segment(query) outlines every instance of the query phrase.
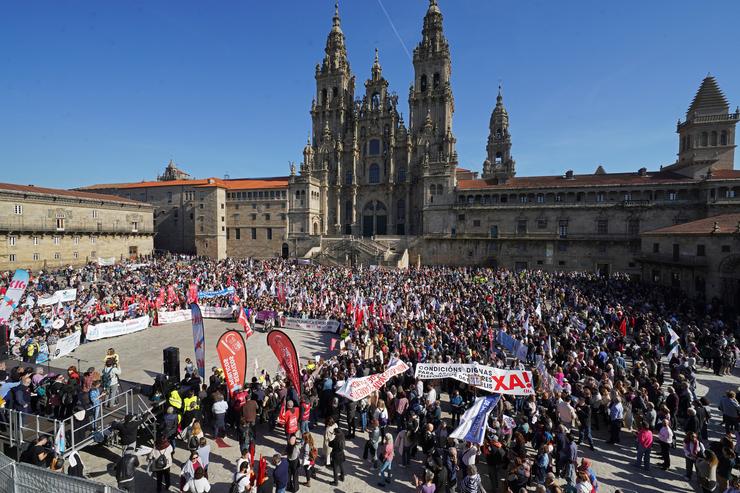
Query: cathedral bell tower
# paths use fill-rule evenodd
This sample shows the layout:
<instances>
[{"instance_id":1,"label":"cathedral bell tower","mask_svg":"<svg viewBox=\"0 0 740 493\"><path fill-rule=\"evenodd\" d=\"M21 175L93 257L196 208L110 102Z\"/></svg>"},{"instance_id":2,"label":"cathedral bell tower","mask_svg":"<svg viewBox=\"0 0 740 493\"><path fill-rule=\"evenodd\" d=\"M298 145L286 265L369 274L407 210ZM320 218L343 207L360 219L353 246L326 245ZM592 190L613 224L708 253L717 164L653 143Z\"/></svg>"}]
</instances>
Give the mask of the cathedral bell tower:
<instances>
[{"instance_id":1,"label":"cathedral bell tower","mask_svg":"<svg viewBox=\"0 0 740 493\"><path fill-rule=\"evenodd\" d=\"M489 126L489 134L487 146L487 158L483 165L483 171L482 178L485 179L493 178L503 182L507 179L515 176L515 162L511 156L511 135L509 131L509 122L508 113L503 103L503 99L500 85L496 104L491 116Z\"/></svg>"}]
</instances>

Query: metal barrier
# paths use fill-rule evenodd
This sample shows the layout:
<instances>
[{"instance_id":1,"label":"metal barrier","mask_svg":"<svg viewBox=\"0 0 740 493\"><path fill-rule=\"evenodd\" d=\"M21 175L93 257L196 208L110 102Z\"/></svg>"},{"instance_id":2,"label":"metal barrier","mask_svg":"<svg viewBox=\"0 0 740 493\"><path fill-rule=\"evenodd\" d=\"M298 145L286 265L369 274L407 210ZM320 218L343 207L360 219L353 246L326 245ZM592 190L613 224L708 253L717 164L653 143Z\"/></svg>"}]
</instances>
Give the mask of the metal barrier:
<instances>
[{"instance_id":1,"label":"metal barrier","mask_svg":"<svg viewBox=\"0 0 740 493\"><path fill-rule=\"evenodd\" d=\"M105 432L115 420L121 420L129 413L136 413L133 390L130 389L118 395L119 404L112 403L112 397L102 401L98 413L94 406L85 410L86 414L85 424L76 427L73 415L62 420L0 408L0 440L19 450L24 443L33 441L38 438L47 437L52 445L61 428L65 436L65 457L73 450L78 450L93 442L93 434L97 431ZM111 408L105 407L111 403Z\"/></svg>"},{"instance_id":2,"label":"metal barrier","mask_svg":"<svg viewBox=\"0 0 740 493\"><path fill-rule=\"evenodd\" d=\"M86 479L69 476L64 474L60 471L55 472L50 470L28 464L16 462L0 453L0 491L10 493L117 493L122 491L114 487Z\"/></svg>"}]
</instances>

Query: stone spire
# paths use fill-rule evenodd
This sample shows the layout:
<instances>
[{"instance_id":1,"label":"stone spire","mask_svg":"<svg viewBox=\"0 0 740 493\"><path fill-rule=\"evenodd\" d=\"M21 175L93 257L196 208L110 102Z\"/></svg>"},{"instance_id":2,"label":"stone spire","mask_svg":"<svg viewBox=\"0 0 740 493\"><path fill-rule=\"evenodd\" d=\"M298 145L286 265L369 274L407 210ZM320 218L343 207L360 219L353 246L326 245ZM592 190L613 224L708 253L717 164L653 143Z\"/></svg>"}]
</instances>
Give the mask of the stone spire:
<instances>
[{"instance_id":1,"label":"stone spire","mask_svg":"<svg viewBox=\"0 0 740 493\"><path fill-rule=\"evenodd\" d=\"M374 62L372 68L372 81L379 81L382 76L382 69L379 62L379 53L377 48L375 48L375 55Z\"/></svg>"},{"instance_id":2,"label":"stone spire","mask_svg":"<svg viewBox=\"0 0 740 493\"><path fill-rule=\"evenodd\" d=\"M327 39L325 50L325 55L322 67L323 71L332 71L341 70L345 68L349 69L344 35L341 26L338 3L335 3L335 10L332 23L332 27Z\"/></svg>"},{"instance_id":3,"label":"stone spire","mask_svg":"<svg viewBox=\"0 0 740 493\"><path fill-rule=\"evenodd\" d=\"M424 19L422 33L422 40L419 47L423 47L434 53L448 50L448 45L443 32L443 17L436 0L430 0L428 9Z\"/></svg>"},{"instance_id":4,"label":"stone spire","mask_svg":"<svg viewBox=\"0 0 740 493\"><path fill-rule=\"evenodd\" d=\"M511 156L511 135L509 131L509 120L508 113L503 103L502 88L500 84L495 104L489 123L489 134L487 148L487 158L484 163L483 168L483 179L496 178L500 180L505 180L515 175L515 162Z\"/></svg>"}]
</instances>

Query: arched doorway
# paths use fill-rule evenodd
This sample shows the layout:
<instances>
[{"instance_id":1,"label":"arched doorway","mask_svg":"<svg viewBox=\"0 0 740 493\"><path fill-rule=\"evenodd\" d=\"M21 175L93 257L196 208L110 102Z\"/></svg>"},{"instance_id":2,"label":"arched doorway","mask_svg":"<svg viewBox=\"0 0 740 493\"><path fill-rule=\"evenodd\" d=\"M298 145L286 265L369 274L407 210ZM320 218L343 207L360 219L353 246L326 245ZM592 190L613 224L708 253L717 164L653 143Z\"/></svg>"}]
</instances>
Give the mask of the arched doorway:
<instances>
[{"instance_id":1,"label":"arched doorway","mask_svg":"<svg viewBox=\"0 0 740 493\"><path fill-rule=\"evenodd\" d=\"M289 256L289 246L287 243L283 243L282 246L282 258L287 259Z\"/></svg>"},{"instance_id":2,"label":"arched doorway","mask_svg":"<svg viewBox=\"0 0 740 493\"><path fill-rule=\"evenodd\" d=\"M313 235L317 236L318 234L319 236L319 224L318 222L314 222L313 225Z\"/></svg>"},{"instance_id":3,"label":"arched doorway","mask_svg":"<svg viewBox=\"0 0 740 493\"><path fill-rule=\"evenodd\" d=\"M386 235L387 233L387 208L381 201L369 201L363 209L363 236Z\"/></svg>"},{"instance_id":4,"label":"arched doorway","mask_svg":"<svg viewBox=\"0 0 740 493\"><path fill-rule=\"evenodd\" d=\"M740 255L735 254L729 256L722 260L719 267L719 272L721 280L721 296L723 301L730 306L740 306Z\"/></svg>"}]
</instances>

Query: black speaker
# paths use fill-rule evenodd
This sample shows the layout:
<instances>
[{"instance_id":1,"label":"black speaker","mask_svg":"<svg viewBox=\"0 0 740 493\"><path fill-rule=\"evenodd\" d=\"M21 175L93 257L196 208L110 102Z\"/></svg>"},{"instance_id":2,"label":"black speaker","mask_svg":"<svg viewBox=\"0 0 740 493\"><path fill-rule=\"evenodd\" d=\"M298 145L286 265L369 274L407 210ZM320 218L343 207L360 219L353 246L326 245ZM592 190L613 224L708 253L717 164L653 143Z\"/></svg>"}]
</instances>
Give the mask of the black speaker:
<instances>
[{"instance_id":1,"label":"black speaker","mask_svg":"<svg viewBox=\"0 0 740 493\"><path fill-rule=\"evenodd\" d=\"M180 382L180 363L179 348L175 347L168 347L163 350L163 369L165 374L170 382Z\"/></svg>"}]
</instances>

